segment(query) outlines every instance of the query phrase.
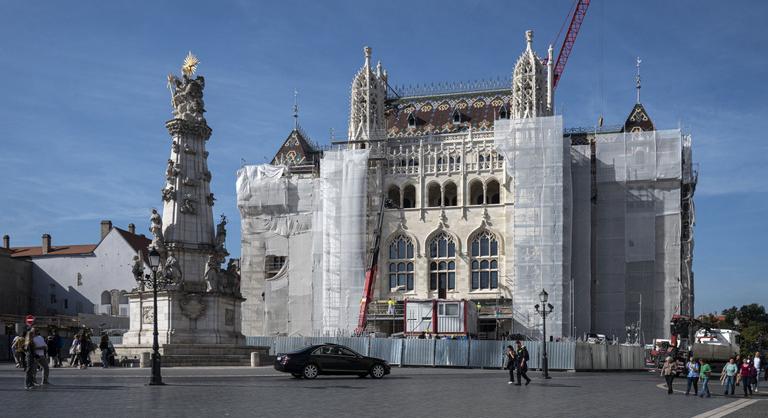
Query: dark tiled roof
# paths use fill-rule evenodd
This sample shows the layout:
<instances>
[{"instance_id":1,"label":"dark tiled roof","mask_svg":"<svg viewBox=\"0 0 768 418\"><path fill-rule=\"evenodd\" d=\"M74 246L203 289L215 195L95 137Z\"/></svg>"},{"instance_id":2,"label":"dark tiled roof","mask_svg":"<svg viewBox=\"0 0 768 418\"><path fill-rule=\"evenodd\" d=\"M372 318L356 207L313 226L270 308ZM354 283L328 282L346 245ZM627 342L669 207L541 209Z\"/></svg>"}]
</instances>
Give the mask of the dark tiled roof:
<instances>
[{"instance_id":1,"label":"dark tiled roof","mask_svg":"<svg viewBox=\"0 0 768 418\"><path fill-rule=\"evenodd\" d=\"M465 131L470 124L473 130L492 130L494 121L498 116L503 105L508 115L510 110L511 90L506 88L476 92L451 93L414 97L402 97L388 100L387 104L386 115L389 138L398 137L457 132ZM454 123L454 112L458 112L462 123ZM412 114L415 119L415 126L409 126L409 118Z\"/></svg>"},{"instance_id":2,"label":"dark tiled roof","mask_svg":"<svg viewBox=\"0 0 768 418\"><path fill-rule=\"evenodd\" d=\"M142 234L143 235L138 235L122 229L115 227L114 228L126 241L136 252L140 252L146 257L148 251L147 249L151 242L151 240Z\"/></svg>"},{"instance_id":3,"label":"dark tiled roof","mask_svg":"<svg viewBox=\"0 0 768 418\"><path fill-rule=\"evenodd\" d=\"M319 155L322 153L310 143L308 138L301 128L297 126L291 132L275 155L271 162L274 165L286 165L293 171L313 171L319 162Z\"/></svg>"},{"instance_id":4,"label":"dark tiled roof","mask_svg":"<svg viewBox=\"0 0 768 418\"><path fill-rule=\"evenodd\" d=\"M636 103L628 117L624 125L624 132L630 132L634 129L638 128L643 131L651 131L655 130L654 125L648 114L641 103Z\"/></svg>"},{"instance_id":5,"label":"dark tiled roof","mask_svg":"<svg viewBox=\"0 0 768 418\"><path fill-rule=\"evenodd\" d=\"M12 257L26 257L47 256L70 255L85 255L93 253L93 252L97 246L96 244L88 244L84 245L76 245L54 246L53 245L46 255L42 253L42 246L30 247L19 247L11 248L12 253Z\"/></svg>"}]
</instances>

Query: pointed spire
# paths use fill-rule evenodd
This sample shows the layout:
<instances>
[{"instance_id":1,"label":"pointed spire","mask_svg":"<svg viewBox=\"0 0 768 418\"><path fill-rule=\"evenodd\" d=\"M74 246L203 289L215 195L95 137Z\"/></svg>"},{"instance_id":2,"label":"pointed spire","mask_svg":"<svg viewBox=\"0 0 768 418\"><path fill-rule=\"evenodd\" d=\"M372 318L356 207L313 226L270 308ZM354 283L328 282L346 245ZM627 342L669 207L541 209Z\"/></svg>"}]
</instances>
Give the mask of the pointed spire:
<instances>
[{"instance_id":1,"label":"pointed spire","mask_svg":"<svg viewBox=\"0 0 768 418\"><path fill-rule=\"evenodd\" d=\"M640 105L640 96L641 84L640 67L641 61L640 57L637 57L636 62L636 86L637 94L636 103Z\"/></svg>"},{"instance_id":2,"label":"pointed spire","mask_svg":"<svg viewBox=\"0 0 768 418\"><path fill-rule=\"evenodd\" d=\"M372 50L370 47L366 46L364 47L365 63L365 68L370 68L370 61Z\"/></svg>"},{"instance_id":3,"label":"pointed spire","mask_svg":"<svg viewBox=\"0 0 768 418\"><path fill-rule=\"evenodd\" d=\"M533 32L533 30L528 30L525 32L527 45L526 49L528 50L532 50Z\"/></svg>"},{"instance_id":4,"label":"pointed spire","mask_svg":"<svg viewBox=\"0 0 768 418\"><path fill-rule=\"evenodd\" d=\"M294 103L293 108L294 128L295 130L298 129L298 109L299 111L297 99L298 95L298 92L295 88L294 93Z\"/></svg>"}]
</instances>

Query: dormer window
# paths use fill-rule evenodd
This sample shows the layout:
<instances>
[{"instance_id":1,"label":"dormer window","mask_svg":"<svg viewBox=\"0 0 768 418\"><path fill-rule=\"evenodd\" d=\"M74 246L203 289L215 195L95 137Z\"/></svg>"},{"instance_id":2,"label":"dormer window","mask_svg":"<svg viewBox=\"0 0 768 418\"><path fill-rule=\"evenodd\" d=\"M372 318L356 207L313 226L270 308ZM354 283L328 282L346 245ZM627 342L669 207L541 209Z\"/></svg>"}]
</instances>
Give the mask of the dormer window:
<instances>
[{"instance_id":1,"label":"dormer window","mask_svg":"<svg viewBox=\"0 0 768 418\"><path fill-rule=\"evenodd\" d=\"M461 112L460 113L458 109L455 109L452 115L452 120L454 125L456 125L462 123L463 119Z\"/></svg>"},{"instance_id":2,"label":"dormer window","mask_svg":"<svg viewBox=\"0 0 768 418\"><path fill-rule=\"evenodd\" d=\"M417 120L415 115L414 112L411 112L408 116L408 127L411 128L415 128L416 126Z\"/></svg>"},{"instance_id":3,"label":"dormer window","mask_svg":"<svg viewBox=\"0 0 768 418\"><path fill-rule=\"evenodd\" d=\"M509 119L509 111L506 103L499 108L498 114L498 118L501 119Z\"/></svg>"}]
</instances>

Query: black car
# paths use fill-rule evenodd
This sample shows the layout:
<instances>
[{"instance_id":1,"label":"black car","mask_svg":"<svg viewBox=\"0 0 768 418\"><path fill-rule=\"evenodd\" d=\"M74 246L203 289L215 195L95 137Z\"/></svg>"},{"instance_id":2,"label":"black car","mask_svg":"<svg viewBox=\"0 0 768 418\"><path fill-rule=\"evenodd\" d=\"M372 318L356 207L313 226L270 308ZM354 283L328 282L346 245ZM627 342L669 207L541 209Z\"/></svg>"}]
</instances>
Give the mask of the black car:
<instances>
[{"instance_id":1,"label":"black car","mask_svg":"<svg viewBox=\"0 0 768 418\"><path fill-rule=\"evenodd\" d=\"M279 371L289 373L295 378L315 379L319 374L336 375L356 375L363 377L369 375L373 378L379 379L390 373L390 365L384 360L377 358L360 355L347 347L335 344L321 344L302 349L291 353L281 353L277 355L274 365L275 369Z\"/></svg>"}]
</instances>

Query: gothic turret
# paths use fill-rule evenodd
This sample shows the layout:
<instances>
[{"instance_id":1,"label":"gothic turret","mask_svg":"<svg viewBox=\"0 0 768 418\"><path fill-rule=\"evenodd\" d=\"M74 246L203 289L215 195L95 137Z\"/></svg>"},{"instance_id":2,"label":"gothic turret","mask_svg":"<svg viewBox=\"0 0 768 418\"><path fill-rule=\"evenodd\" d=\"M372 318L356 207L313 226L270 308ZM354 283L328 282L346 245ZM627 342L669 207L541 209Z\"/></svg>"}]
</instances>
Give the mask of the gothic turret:
<instances>
[{"instance_id":1,"label":"gothic turret","mask_svg":"<svg viewBox=\"0 0 768 418\"><path fill-rule=\"evenodd\" d=\"M550 47L548 53L548 58L546 66L532 49L533 31L527 30L526 35L527 47L517 62L513 73L512 90L512 102L511 117L516 118L525 118L551 115L554 104L552 92L552 48Z\"/></svg>"},{"instance_id":2,"label":"gothic turret","mask_svg":"<svg viewBox=\"0 0 768 418\"><path fill-rule=\"evenodd\" d=\"M385 119L384 114L387 89L387 73L382 68L381 63L378 63L375 69L371 69L371 48L364 47L365 62L354 78L351 87L351 96L349 130L348 141L366 141L385 136Z\"/></svg>"}]
</instances>

